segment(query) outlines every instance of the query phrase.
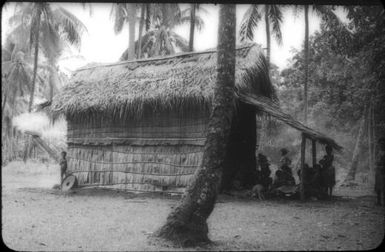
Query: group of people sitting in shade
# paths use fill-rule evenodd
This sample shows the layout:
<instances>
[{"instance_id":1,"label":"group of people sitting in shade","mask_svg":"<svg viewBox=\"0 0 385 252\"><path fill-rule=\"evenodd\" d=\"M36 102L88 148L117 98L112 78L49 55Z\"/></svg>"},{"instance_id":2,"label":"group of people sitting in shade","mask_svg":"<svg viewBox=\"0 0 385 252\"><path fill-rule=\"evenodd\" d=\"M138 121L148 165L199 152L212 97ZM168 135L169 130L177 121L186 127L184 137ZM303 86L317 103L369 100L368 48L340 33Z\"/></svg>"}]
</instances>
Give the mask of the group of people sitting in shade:
<instances>
[{"instance_id":1,"label":"group of people sitting in shade","mask_svg":"<svg viewBox=\"0 0 385 252\"><path fill-rule=\"evenodd\" d=\"M270 164L266 156L261 153L258 156L258 163L257 174L258 180L257 185L253 187L253 195L263 200L264 196L299 196L299 185L296 185L291 166L292 162L288 155L288 150L284 148L280 150L281 154L280 162L278 170L275 172L274 180L271 176ZM309 198L324 199L331 198L332 194L332 189L335 184L335 169L333 165L334 158L331 146L325 146L326 154L314 167L310 167L305 162L304 167L304 176L303 174L305 198ZM301 181L301 170L298 170L297 174Z\"/></svg>"}]
</instances>

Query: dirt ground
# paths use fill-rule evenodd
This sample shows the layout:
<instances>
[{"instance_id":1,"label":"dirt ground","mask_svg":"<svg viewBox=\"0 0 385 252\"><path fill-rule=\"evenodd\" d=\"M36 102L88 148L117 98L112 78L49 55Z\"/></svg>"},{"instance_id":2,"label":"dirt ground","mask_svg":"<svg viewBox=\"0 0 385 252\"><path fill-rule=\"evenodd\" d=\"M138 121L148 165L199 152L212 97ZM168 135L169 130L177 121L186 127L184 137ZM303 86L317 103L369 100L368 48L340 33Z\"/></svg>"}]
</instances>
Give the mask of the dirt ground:
<instances>
[{"instance_id":1,"label":"dirt ground","mask_svg":"<svg viewBox=\"0 0 385 252\"><path fill-rule=\"evenodd\" d=\"M30 162L26 164L14 162L2 168L2 238L5 245L14 250L43 251L106 251L181 250L181 248L171 248L154 242L147 237L165 222L168 213L179 199L160 195L136 195L131 193L97 189L87 189L77 190L71 193L64 193L51 187L59 181L58 166ZM212 244L204 247L193 248L197 250L366 250L376 248L384 240L384 208L375 205L375 199L371 190L342 188L336 191L336 197L331 201L315 201L303 202L292 200L270 200L262 201L247 199L241 199L221 194L214 210L208 221Z\"/></svg>"}]
</instances>

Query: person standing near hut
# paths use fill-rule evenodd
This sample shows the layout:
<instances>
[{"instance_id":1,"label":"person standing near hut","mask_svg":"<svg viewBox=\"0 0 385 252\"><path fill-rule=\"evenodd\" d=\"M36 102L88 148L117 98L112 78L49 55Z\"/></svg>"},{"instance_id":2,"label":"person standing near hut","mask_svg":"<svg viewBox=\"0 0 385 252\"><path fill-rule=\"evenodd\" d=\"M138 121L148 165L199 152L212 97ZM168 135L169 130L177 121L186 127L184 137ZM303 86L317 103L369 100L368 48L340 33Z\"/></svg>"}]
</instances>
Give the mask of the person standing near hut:
<instances>
[{"instance_id":1,"label":"person standing near hut","mask_svg":"<svg viewBox=\"0 0 385 252\"><path fill-rule=\"evenodd\" d=\"M375 189L377 197L377 204L380 205L384 205L385 203L385 195L384 190L385 192L385 186L384 182L385 178L385 137L381 137L378 142L379 148L379 152L377 157L375 175Z\"/></svg>"},{"instance_id":2,"label":"person standing near hut","mask_svg":"<svg viewBox=\"0 0 385 252\"><path fill-rule=\"evenodd\" d=\"M60 166L61 182L62 185L64 179L65 179L67 169L67 165L66 154L68 154L64 151L61 152Z\"/></svg>"},{"instance_id":3,"label":"person standing near hut","mask_svg":"<svg viewBox=\"0 0 385 252\"><path fill-rule=\"evenodd\" d=\"M330 199L332 196L332 190L335 184L335 169L333 165L334 157L333 152L332 154L333 148L329 145L328 144L325 148L326 154L319 162L322 168L321 171L321 185L322 189L327 195Z\"/></svg>"}]
</instances>

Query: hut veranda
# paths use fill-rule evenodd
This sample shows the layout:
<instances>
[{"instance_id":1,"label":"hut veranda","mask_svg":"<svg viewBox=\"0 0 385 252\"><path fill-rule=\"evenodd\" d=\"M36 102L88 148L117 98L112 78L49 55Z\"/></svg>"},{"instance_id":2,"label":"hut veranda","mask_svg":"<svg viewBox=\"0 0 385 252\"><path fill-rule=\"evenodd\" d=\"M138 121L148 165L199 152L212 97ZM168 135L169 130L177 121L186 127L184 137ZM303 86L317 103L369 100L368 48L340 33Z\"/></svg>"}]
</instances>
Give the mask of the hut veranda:
<instances>
[{"instance_id":1,"label":"hut veranda","mask_svg":"<svg viewBox=\"0 0 385 252\"><path fill-rule=\"evenodd\" d=\"M52 112L65 115L68 123L67 144L68 172L76 176L79 186L101 186L110 188L140 191L169 191L182 192L192 178L202 159L205 140L205 133L208 123L216 78L216 65L217 55L215 50L177 55L165 57L122 62L79 69L73 75L70 83L54 99L51 106ZM227 171L222 182L225 187L230 185L233 177L239 177L243 184L249 185L253 184L255 174L256 118L256 108L251 105L238 101L234 105L237 111L232 123L232 128L227 155ZM275 97L275 92L269 78L265 58L260 47L255 44L246 44L236 49L236 89L241 91L271 98Z\"/></svg>"}]
</instances>

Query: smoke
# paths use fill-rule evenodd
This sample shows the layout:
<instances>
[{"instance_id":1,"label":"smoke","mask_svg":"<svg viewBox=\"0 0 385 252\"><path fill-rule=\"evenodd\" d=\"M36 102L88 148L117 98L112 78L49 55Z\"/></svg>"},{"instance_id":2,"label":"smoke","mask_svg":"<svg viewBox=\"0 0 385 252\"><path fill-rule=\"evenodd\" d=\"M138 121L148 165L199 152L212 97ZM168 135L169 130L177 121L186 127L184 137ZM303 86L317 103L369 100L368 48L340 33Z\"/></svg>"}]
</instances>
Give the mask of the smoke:
<instances>
[{"instance_id":1,"label":"smoke","mask_svg":"<svg viewBox=\"0 0 385 252\"><path fill-rule=\"evenodd\" d=\"M37 112L39 113L25 113L21 114L18 116L14 117L12 122L15 127L19 130L24 133L26 131L33 131L42 134L44 130L48 128L50 126L50 122L48 116L41 112Z\"/></svg>"},{"instance_id":2,"label":"smoke","mask_svg":"<svg viewBox=\"0 0 385 252\"><path fill-rule=\"evenodd\" d=\"M41 137L47 144L56 149L66 149L66 140L67 124L64 118L59 118L54 124L50 123L50 120L46 114L42 112L35 112L33 113L24 113L18 116L13 118L13 125L19 130L24 133L27 131L32 131L40 134Z\"/></svg>"}]
</instances>

